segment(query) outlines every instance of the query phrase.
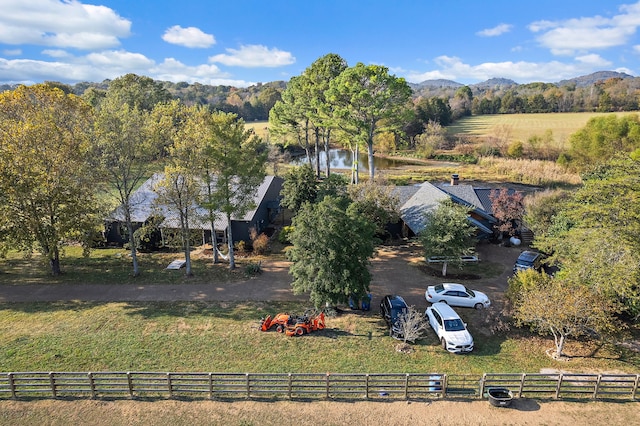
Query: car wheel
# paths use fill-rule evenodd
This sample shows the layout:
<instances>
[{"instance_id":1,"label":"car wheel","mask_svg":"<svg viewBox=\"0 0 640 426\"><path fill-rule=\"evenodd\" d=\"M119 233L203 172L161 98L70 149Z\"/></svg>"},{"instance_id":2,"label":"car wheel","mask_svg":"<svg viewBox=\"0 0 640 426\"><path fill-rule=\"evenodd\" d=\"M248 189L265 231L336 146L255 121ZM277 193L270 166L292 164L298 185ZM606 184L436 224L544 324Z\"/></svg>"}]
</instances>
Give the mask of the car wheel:
<instances>
[{"instance_id":1,"label":"car wheel","mask_svg":"<svg viewBox=\"0 0 640 426\"><path fill-rule=\"evenodd\" d=\"M447 350L447 346L446 341L443 337L441 340L442 349Z\"/></svg>"},{"instance_id":2,"label":"car wheel","mask_svg":"<svg viewBox=\"0 0 640 426\"><path fill-rule=\"evenodd\" d=\"M276 330L279 334L280 333L284 332L284 328L283 325L279 324L276 326Z\"/></svg>"},{"instance_id":3,"label":"car wheel","mask_svg":"<svg viewBox=\"0 0 640 426\"><path fill-rule=\"evenodd\" d=\"M483 309L484 305L483 307L483 304L479 303L476 303L474 306L475 309L478 310Z\"/></svg>"},{"instance_id":4,"label":"car wheel","mask_svg":"<svg viewBox=\"0 0 640 426\"><path fill-rule=\"evenodd\" d=\"M302 336L305 332L305 329L302 327L297 327L295 330L295 334L298 336Z\"/></svg>"}]
</instances>

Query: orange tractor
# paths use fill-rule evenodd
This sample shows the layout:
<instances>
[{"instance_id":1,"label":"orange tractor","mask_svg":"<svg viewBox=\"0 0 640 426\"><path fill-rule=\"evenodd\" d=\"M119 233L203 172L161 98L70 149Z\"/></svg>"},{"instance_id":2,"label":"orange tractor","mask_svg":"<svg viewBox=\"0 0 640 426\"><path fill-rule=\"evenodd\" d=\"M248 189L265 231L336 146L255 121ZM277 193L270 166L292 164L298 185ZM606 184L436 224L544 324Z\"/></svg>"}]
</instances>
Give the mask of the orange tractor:
<instances>
[{"instance_id":1,"label":"orange tractor","mask_svg":"<svg viewBox=\"0 0 640 426\"><path fill-rule=\"evenodd\" d=\"M260 329L263 331L267 331L274 328L277 332L284 333L288 336L300 336L309 333L313 331L320 330L325 328L325 317L323 312L317 315L309 315L306 313L301 316L295 316L284 313L279 313L272 318L270 314L265 318L261 320Z\"/></svg>"}]
</instances>

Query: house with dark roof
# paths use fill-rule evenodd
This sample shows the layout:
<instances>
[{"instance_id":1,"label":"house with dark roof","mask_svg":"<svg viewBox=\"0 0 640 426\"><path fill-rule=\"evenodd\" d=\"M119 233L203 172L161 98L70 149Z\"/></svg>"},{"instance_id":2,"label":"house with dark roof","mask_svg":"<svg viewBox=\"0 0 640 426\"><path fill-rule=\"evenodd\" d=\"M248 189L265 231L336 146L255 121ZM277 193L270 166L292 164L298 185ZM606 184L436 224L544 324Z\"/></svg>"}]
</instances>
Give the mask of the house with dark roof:
<instances>
[{"instance_id":1,"label":"house with dark roof","mask_svg":"<svg viewBox=\"0 0 640 426\"><path fill-rule=\"evenodd\" d=\"M225 215L221 213L216 214L213 231L208 216L208 210L200 206L194 206L195 214L191 217L189 225L190 229L201 232L203 244L210 243L215 233L217 242L226 241L227 229L231 227L234 242L241 241L250 241L250 232L253 227L260 234L276 216L280 210L280 193L283 183L283 179L275 176L266 176L262 183L258 188L254 197L255 208L249 211L243 217L232 217L229 224ZM131 214L134 230L141 227L154 217L162 219L158 226L161 233L180 229L179 217L166 206L160 205L156 202L158 195L154 190L163 177L163 173L156 173L141 185L131 196ZM107 220L105 234L107 243L114 244L122 244L128 242L123 208L120 206L112 212Z\"/></svg>"},{"instance_id":2,"label":"house with dark roof","mask_svg":"<svg viewBox=\"0 0 640 426\"><path fill-rule=\"evenodd\" d=\"M400 216L401 220L398 225L390 227L390 231L393 235L410 236L417 235L425 226L425 214L437 207L442 200L449 199L456 203L469 208L468 220L477 230L478 239L490 238L493 234L493 226L497 221L487 210L475 188L470 185L460 185L456 174L450 184L441 184L435 185L428 182L413 186L398 186L393 189L400 202ZM482 194L488 201L488 205L492 206L487 194Z\"/></svg>"}]
</instances>

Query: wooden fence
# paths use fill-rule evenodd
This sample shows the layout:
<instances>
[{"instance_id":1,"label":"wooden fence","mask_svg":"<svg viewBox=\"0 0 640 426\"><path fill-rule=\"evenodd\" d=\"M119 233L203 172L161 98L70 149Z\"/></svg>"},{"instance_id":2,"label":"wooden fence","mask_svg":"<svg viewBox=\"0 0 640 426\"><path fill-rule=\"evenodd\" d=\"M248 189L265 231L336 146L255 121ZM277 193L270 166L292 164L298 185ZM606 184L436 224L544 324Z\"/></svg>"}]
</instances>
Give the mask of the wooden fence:
<instances>
[{"instance_id":1,"label":"wooden fence","mask_svg":"<svg viewBox=\"0 0 640 426\"><path fill-rule=\"evenodd\" d=\"M169 397L204 397L212 399L258 399L262 398L352 400L358 399L373 400L416 400L432 398L483 398L490 387L501 387L510 389L516 397L523 397L585 399L613 399L638 401L640 380L640 374L511 374L457 375L430 373L422 374L388 374L292 373L288 374L266 373L121 372L14 372L0 374L0 398L85 397L95 398L108 397L152 398Z\"/></svg>"}]
</instances>

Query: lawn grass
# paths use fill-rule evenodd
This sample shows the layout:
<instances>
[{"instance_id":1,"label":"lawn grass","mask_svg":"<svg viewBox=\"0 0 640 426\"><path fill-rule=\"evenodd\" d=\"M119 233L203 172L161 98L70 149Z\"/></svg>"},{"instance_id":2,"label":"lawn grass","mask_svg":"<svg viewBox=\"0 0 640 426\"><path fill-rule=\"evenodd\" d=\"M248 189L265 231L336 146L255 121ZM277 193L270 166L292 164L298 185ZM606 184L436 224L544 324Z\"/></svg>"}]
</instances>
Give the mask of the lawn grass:
<instances>
[{"instance_id":1,"label":"lawn grass","mask_svg":"<svg viewBox=\"0 0 640 426\"><path fill-rule=\"evenodd\" d=\"M0 260L0 285L52 284L155 284L178 284L182 283L199 284L221 281L230 282L246 279L243 266L251 262L251 260L237 256L237 270L230 271L226 262L214 265L210 251L194 250L192 254L192 277L185 277L184 269L178 270L166 270L167 265L173 260L185 258L183 252L170 252L138 253L140 276L133 278L132 273L132 265L129 251L119 248L94 249L88 258L82 257L82 248L75 246L65 247L61 260L63 275L55 276L51 275L47 259L35 252L30 258L19 252L10 252L5 259Z\"/></svg>"},{"instance_id":2,"label":"lawn grass","mask_svg":"<svg viewBox=\"0 0 640 426\"><path fill-rule=\"evenodd\" d=\"M69 303L26 303L0 304L0 371L185 371L294 373L317 372L370 373L395 372L436 372L452 374L480 374L484 372L538 372L542 367L575 371L620 371L637 373L640 360L637 355L604 347L592 358L593 346L571 342L567 345L567 353L577 355L569 363L552 360L545 355L545 349L552 347L552 341L516 332L505 335L487 335L477 317L470 324L470 332L475 335L476 347L473 353L463 356L452 355L441 349L433 332L429 329L425 338L413 345L414 351L408 354L394 351L397 341L389 338L387 328L376 312L347 312L327 318L327 329L301 337L289 337L273 332L258 331L259 318L280 312L300 313L309 306L298 303L214 303L192 302L158 303ZM479 314L473 310L464 310L463 317Z\"/></svg>"}]
</instances>

